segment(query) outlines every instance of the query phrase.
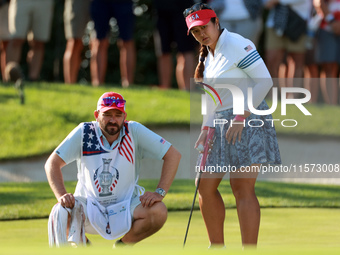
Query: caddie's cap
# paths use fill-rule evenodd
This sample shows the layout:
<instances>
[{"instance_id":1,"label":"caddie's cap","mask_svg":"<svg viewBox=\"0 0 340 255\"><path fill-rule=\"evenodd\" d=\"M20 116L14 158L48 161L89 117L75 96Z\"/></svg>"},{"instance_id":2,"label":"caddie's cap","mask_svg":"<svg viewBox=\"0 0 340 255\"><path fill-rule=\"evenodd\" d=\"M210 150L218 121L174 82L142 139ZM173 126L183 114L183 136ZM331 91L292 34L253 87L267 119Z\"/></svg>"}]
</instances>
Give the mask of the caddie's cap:
<instances>
[{"instance_id":1,"label":"caddie's cap","mask_svg":"<svg viewBox=\"0 0 340 255\"><path fill-rule=\"evenodd\" d=\"M99 99L97 105L97 110L102 111L100 112L105 112L112 109L116 109L124 113L125 113L125 104L126 102L121 94L114 92L105 92Z\"/></svg>"}]
</instances>

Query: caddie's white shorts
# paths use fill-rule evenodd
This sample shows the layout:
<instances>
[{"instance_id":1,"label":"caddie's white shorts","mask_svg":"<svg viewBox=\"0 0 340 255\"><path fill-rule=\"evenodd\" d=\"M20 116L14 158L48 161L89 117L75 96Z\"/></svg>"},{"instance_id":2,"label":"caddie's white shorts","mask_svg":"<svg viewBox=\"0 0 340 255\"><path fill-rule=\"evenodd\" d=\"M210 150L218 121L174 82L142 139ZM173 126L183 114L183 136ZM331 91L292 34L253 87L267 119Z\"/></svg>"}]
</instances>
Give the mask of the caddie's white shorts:
<instances>
[{"instance_id":1,"label":"caddie's white shorts","mask_svg":"<svg viewBox=\"0 0 340 255\"><path fill-rule=\"evenodd\" d=\"M75 200L76 199L83 205L85 216L85 232L91 234L98 234L98 232L94 229L89 221L86 208L87 208L87 199L84 197L79 196L75 196ZM133 222L133 214L136 207L141 203L139 197L139 196L134 194L131 201L130 206L130 211L132 220Z\"/></svg>"}]
</instances>

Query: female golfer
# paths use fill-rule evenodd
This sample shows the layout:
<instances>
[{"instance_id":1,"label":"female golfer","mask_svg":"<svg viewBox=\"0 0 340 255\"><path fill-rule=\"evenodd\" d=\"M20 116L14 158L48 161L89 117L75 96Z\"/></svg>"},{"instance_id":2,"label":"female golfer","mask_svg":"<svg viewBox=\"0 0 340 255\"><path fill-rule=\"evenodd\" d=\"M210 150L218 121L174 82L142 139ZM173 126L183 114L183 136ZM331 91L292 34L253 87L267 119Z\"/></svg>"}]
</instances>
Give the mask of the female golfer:
<instances>
[{"instance_id":1,"label":"female golfer","mask_svg":"<svg viewBox=\"0 0 340 255\"><path fill-rule=\"evenodd\" d=\"M260 207L255 192L255 184L260 165L269 163L280 164L281 160L274 126L271 115L254 115L248 107L247 98L251 96L253 107L259 110L265 110L269 108L264 99L273 84L269 73L255 46L250 40L221 28L215 12L208 5L200 3L187 8L184 12L188 30L201 45L199 60L195 73L195 79L214 87L221 99L221 103L215 104L207 95L207 114L203 119L202 129L195 146L203 145L206 139L208 127L213 127L217 119L229 121L224 125L215 124L215 141L212 147L211 152L207 160L206 166L216 167L211 169L220 169L220 172L216 171L204 172L201 177L199 188L199 205L207 230L211 246L224 246L224 235L223 228L225 216L225 208L218 187L225 173L222 169L229 169L230 175L230 184L235 197L243 245L257 245L260 220ZM233 115L233 96L228 89L215 85L222 83L234 85L242 91L245 98L244 102L237 99L236 104L243 104L245 108L244 115ZM247 95L248 87L252 87L252 94Z\"/></svg>"}]
</instances>

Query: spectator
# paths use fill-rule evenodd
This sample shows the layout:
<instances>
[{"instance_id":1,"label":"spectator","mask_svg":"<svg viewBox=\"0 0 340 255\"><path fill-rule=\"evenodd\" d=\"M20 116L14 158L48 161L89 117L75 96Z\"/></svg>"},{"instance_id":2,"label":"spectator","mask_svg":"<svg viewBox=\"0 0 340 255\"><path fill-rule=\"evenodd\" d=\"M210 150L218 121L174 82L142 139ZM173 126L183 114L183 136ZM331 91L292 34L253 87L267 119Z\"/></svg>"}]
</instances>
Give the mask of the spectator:
<instances>
[{"instance_id":1,"label":"spectator","mask_svg":"<svg viewBox=\"0 0 340 255\"><path fill-rule=\"evenodd\" d=\"M123 87L128 87L132 82L133 84L136 59L135 45L133 38L135 19L133 12L133 0L92 0L90 10L91 16L94 22L94 27L96 31L96 38L91 41L91 77L93 86L98 86L104 82L107 68L107 54L109 43L107 36L109 31L109 20L113 17L117 20L117 24L119 28L119 36L120 38L117 43L120 54L120 64L121 82Z\"/></svg>"},{"instance_id":2,"label":"spectator","mask_svg":"<svg viewBox=\"0 0 340 255\"><path fill-rule=\"evenodd\" d=\"M338 103L339 86L337 76L338 78L338 65L340 62L340 0L317 0L315 2L315 6L319 14L324 18L321 24L317 38L316 60L322 66L323 78L327 78L322 80L321 88L325 96L326 103L336 105Z\"/></svg>"},{"instance_id":3,"label":"spectator","mask_svg":"<svg viewBox=\"0 0 340 255\"><path fill-rule=\"evenodd\" d=\"M22 47L26 39L28 40L30 48L27 55L27 61L29 66L28 79L32 81L38 80L39 78L44 56L44 43L49 41L53 14L53 0L11 0L9 7L9 30L12 38L9 43L7 49L7 63L12 62L20 63Z\"/></svg>"},{"instance_id":4,"label":"spectator","mask_svg":"<svg viewBox=\"0 0 340 255\"><path fill-rule=\"evenodd\" d=\"M304 82L305 88L311 92L311 96L310 103L317 103L318 101L320 89L320 84L319 79L320 75L319 70L319 66L316 61L315 57L316 43L316 32L319 28L322 17L318 14L316 12L315 8L312 8L311 12L311 16L308 22L306 49L305 65L304 72ZM311 2L314 0L310 0Z\"/></svg>"},{"instance_id":5,"label":"spectator","mask_svg":"<svg viewBox=\"0 0 340 255\"><path fill-rule=\"evenodd\" d=\"M8 27L8 14L9 0L0 0L0 63L2 79L5 80L5 76L6 58L6 50L8 43L10 39L10 35Z\"/></svg>"},{"instance_id":6,"label":"spectator","mask_svg":"<svg viewBox=\"0 0 340 255\"><path fill-rule=\"evenodd\" d=\"M183 90L190 90L190 78L193 78L195 66L194 49L196 44L194 39L190 36L186 36L186 24L183 19L182 12L185 7L193 5L194 1L192 0L155 0L154 3L157 13L157 22L155 34L154 33L156 54L158 59L158 68L160 87L166 89L171 88L173 71L172 55L173 45L175 44L177 51L176 58L177 62L176 67L176 79L179 88Z\"/></svg>"},{"instance_id":7,"label":"spectator","mask_svg":"<svg viewBox=\"0 0 340 255\"><path fill-rule=\"evenodd\" d=\"M263 5L262 0L211 0L209 3L211 7L215 9L220 17L219 20L222 27L227 29L228 31L237 33L250 40L255 43L257 47L262 30L263 23L261 13L262 13Z\"/></svg>"},{"instance_id":8,"label":"spectator","mask_svg":"<svg viewBox=\"0 0 340 255\"><path fill-rule=\"evenodd\" d=\"M288 78L292 78L303 77L303 69L304 65L306 36L304 33L300 35L297 41L293 41L286 36L278 33L278 30L274 29L274 23L275 15L279 14L276 7L279 3L283 5L287 5L301 17L305 20L307 20L310 14L311 4L310 0L265 0L265 7L270 10L268 16L266 27L266 63L273 78L278 78L279 67L283 60L286 52L287 54L287 65L288 69L287 74ZM293 84L290 84L291 87Z\"/></svg>"},{"instance_id":9,"label":"spectator","mask_svg":"<svg viewBox=\"0 0 340 255\"><path fill-rule=\"evenodd\" d=\"M65 83L76 83L80 66L81 60L81 55L83 48L82 38L86 25L89 20L89 10L90 0L65 0L64 17L65 36L67 41L66 47L63 59L63 63L64 79Z\"/></svg>"}]
</instances>

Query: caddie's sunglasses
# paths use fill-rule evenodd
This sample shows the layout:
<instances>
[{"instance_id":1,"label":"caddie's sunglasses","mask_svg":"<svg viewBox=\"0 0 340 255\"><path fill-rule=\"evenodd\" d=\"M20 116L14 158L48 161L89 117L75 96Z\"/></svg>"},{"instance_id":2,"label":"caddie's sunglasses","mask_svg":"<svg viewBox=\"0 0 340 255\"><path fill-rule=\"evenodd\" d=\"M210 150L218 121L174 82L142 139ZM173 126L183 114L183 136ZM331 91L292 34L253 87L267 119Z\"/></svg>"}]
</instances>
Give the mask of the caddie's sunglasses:
<instances>
[{"instance_id":1,"label":"caddie's sunglasses","mask_svg":"<svg viewBox=\"0 0 340 255\"><path fill-rule=\"evenodd\" d=\"M185 9L183 13L184 17L186 17L190 14L197 11L204 9L211 9L207 4L201 3L197 3L192 6L192 7Z\"/></svg>"},{"instance_id":2,"label":"caddie's sunglasses","mask_svg":"<svg viewBox=\"0 0 340 255\"><path fill-rule=\"evenodd\" d=\"M120 108L125 106L126 100L122 99L115 99L112 97L106 97L101 100L103 100L103 104L106 106L112 106L113 104L117 105L115 106Z\"/></svg>"}]
</instances>

